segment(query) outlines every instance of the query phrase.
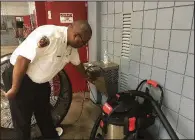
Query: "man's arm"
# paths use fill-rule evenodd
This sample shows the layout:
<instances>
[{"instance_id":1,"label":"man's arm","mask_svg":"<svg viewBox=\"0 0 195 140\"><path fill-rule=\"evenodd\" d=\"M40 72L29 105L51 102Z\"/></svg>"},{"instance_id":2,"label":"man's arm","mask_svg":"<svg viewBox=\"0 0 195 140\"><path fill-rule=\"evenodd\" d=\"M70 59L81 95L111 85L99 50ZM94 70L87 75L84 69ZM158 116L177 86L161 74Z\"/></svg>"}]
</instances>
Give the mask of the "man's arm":
<instances>
[{"instance_id":1,"label":"man's arm","mask_svg":"<svg viewBox=\"0 0 195 140\"><path fill-rule=\"evenodd\" d=\"M12 82L12 87L11 89L16 92L18 92L19 89L23 78L26 73L26 72L28 68L28 66L30 62L30 60L24 57L20 56L18 56L18 57L15 64L13 71Z\"/></svg>"},{"instance_id":2,"label":"man's arm","mask_svg":"<svg viewBox=\"0 0 195 140\"><path fill-rule=\"evenodd\" d=\"M85 78L86 78L89 82L94 83L92 82L96 80L96 77L93 77L89 75L87 75L84 67L83 63L80 63L80 64L76 66L77 71L81 73L81 75Z\"/></svg>"}]
</instances>

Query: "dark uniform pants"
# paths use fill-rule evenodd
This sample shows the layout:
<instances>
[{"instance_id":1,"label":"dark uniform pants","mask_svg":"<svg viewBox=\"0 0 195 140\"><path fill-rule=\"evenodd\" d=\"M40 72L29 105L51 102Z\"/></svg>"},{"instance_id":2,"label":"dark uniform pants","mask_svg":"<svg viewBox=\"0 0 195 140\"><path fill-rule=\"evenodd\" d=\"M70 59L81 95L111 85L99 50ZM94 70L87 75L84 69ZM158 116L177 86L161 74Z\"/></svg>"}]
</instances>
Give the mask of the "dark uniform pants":
<instances>
[{"instance_id":1,"label":"dark uniform pants","mask_svg":"<svg viewBox=\"0 0 195 140\"><path fill-rule=\"evenodd\" d=\"M52 120L50 106L50 97L51 89L49 83L39 84L35 83L26 75L25 75L21 84L19 91L14 99L9 100L10 107L14 128L17 133L17 136L18 140L29 140L30 138L31 118L33 113L34 113L37 123L41 131L44 138L44 139L48 140L59 140L59 138ZM2 76L6 86L6 90L9 90L11 87L12 80L13 66L11 65L8 70L5 71Z\"/></svg>"}]
</instances>

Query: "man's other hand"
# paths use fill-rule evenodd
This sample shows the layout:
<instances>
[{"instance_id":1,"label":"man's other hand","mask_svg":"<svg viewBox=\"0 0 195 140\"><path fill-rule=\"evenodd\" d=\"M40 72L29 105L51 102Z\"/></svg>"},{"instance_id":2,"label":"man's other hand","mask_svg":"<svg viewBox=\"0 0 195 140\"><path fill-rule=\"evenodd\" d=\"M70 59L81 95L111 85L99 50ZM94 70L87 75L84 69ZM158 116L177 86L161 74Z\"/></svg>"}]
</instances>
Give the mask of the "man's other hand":
<instances>
[{"instance_id":1,"label":"man's other hand","mask_svg":"<svg viewBox=\"0 0 195 140\"><path fill-rule=\"evenodd\" d=\"M15 98L17 92L18 91L12 88L6 93L5 92L5 97L9 99L11 99Z\"/></svg>"}]
</instances>

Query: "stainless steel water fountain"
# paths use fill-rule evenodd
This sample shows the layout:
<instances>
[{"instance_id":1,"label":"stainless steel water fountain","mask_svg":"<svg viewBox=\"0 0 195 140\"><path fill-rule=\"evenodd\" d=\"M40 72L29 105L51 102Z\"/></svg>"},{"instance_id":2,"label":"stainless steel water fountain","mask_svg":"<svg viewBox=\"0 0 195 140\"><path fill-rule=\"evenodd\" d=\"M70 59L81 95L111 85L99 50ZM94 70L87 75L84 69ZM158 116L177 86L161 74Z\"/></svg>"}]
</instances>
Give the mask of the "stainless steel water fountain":
<instances>
[{"instance_id":1,"label":"stainless steel water fountain","mask_svg":"<svg viewBox=\"0 0 195 140\"><path fill-rule=\"evenodd\" d=\"M94 82L94 86L95 85L97 90L101 93L107 96L107 97L112 96L114 96L118 90L118 77L119 65L112 62L108 62L106 65L103 61L93 61L95 62L85 63L84 65L87 70L87 71L89 75L93 75L97 78Z\"/></svg>"}]
</instances>

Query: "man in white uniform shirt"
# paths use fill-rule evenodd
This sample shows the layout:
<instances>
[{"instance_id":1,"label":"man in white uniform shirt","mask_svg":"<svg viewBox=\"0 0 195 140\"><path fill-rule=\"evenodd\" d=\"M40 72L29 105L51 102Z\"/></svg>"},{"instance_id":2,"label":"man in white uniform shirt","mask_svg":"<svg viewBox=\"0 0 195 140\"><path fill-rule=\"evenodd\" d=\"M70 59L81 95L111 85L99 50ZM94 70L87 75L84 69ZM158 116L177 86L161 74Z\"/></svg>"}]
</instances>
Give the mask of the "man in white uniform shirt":
<instances>
[{"instance_id":1,"label":"man in white uniform shirt","mask_svg":"<svg viewBox=\"0 0 195 140\"><path fill-rule=\"evenodd\" d=\"M50 87L49 82L58 72L62 70L67 63L71 63L76 66L79 72L86 78L84 67L80 61L79 56L77 49L87 44L91 37L92 31L90 26L87 21L80 21L75 22L68 27L51 25L47 25L41 26L34 30L18 47L13 53L10 59L11 66L7 71L3 73L3 77L8 80L10 84L7 89L7 93L4 95L10 100L10 108L12 116L13 123L17 133L18 140L30 140L30 129L32 113L34 113L37 122L44 138L45 139L50 139L55 140L59 139L58 135L53 124L50 109L50 104L49 100L50 96Z\"/></svg>"}]
</instances>

